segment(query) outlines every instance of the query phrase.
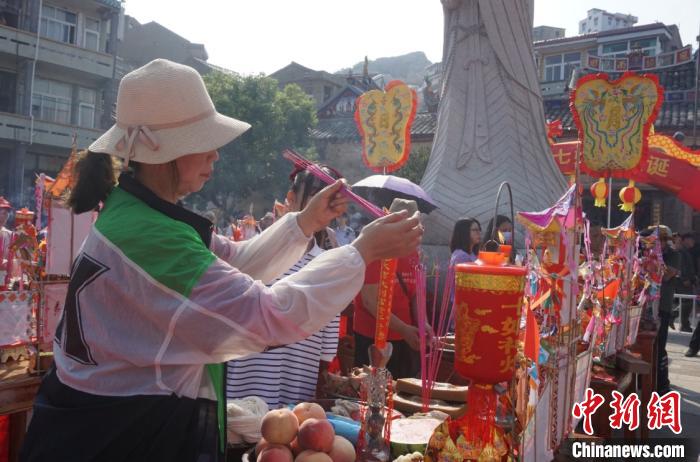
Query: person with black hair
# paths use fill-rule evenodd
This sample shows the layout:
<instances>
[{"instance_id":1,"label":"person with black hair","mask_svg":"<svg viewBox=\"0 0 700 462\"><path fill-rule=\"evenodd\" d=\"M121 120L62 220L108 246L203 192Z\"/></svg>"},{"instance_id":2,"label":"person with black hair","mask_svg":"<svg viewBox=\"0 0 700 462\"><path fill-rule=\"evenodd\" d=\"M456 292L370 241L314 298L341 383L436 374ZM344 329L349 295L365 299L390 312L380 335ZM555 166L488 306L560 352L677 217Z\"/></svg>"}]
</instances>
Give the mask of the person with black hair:
<instances>
[{"instance_id":1,"label":"person with black hair","mask_svg":"<svg viewBox=\"0 0 700 462\"><path fill-rule=\"evenodd\" d=\"M297 403L323 397L325 378L330 363L336 355L340 316L336 315L331 322L310 336L295 343L271 348L261 353L227 362L227 399L235 399L256 396L264 400L272 410L282 405ZM291 184L286 197L287 211L294 213L303 210L311 198L323 189L324 184L307 170L295 169L290 176ZM307 247L306 253L290 268L273 283L298 272L315 258L330 249L338 246L329 227L316 233ZM320 166L326 173L335 179L343 178L339 172L327 166Z\"/></svg>"},{"instance_id":2,"label":"person with black hair","mask_svg":"<svg viewBox=\"0 0 700 462\"><path fill-rule=\"evenodd\" d=\"M659 328L657 338L657 392L662 395L670 390L670 382L668 372L668 355L666 350L666 346L668 338L668 331L672 321L673 300L676 289L680 266L680 255L673 247L671 230L667 227L663 225L659 225L658 227L665 267L660 290L659 307Z\"/></svg>"},{"instance_id":3,"label":"person with black hair","mask_svg":"<svg viewBox=\"0 0 700 462\"><path fill-rule=\"evenodd\" d=\"M697 276L694 260L691 252L695 244L694 235L691 233L685 233L680 236L680 242L677 248L681 258L679 281L677 289L677 293L687 295L695 295ZM680 314L680 332L692 332L690 321L690 316L692 309L693 300L685 299L681 299Z\"/></svg>"},{"instance_id":4,"label":"person with black hair","mask_svg":"<svg viewBox=\"0 0 700 462\"><path fill-rule=\"evenodd\" d=\"M457 264L472 262L476 260L478 255L479 246L481 242L481 224L474 218L464 218L457 221L454 226L450 241L450 253L451 251L450 266L452 267Z\"/></svg>"},{"instance_id":5,"label":"person with black hair","mask_svg":"<svg viewBox=\"0 0 700 462\"><path fill-rule=\"evenodd\" d=\"M496 231L494 236L492 236L494 226L494 222L493 218L489 220L483 240L486 242L493 239L500 243L512 245L512 238L513 224L510 218L503 215L496 215ZM503 243L499 234L500 233L503 238Z\"/></svg>"},{"instance_id":6,"label":"person with black hair","mask_svg":"<svg viewBox=\"0 0 700 462\"><path fill-rule=\"evenodd\" d=\"M347 200L341 195L342 180L323 188L298 213L288 213L260 235L240 243L212 233L212 222L178 205L183 197L200 190L212 175L221 148L250 128L249 124L217 113L200 74L193 68L159 58L127 74L120 82L116 108L116 124L91 145L88 153L76 164L77 180L68 203L75 214L99 209L99 215L73 265L64 311L55 333L54 364L40 386L20 457L21 461L224 461L225 438L224 363L274 346L296 342L319 330L346 307L361 287L366 265L378 259L399 257L415 252L423 233L418 215L392 214L370 223L351 245L327 251L296 273L267 287L306 252L310 239L346 210ZM116 178L114 156L122 159L132 169Z\"/></svg>"}]
</instances>

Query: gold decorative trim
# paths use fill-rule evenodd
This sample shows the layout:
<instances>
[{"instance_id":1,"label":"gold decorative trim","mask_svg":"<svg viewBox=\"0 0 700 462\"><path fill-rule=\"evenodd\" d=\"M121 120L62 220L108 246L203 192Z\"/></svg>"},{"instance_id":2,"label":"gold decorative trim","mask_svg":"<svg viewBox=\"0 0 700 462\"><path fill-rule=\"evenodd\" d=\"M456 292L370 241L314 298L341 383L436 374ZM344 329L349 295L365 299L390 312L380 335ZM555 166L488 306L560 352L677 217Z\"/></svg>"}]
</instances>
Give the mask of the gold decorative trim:
<instances>
[{"instance_id":1,"label":"gold decorative trim","mask_svg":"<svg viewBox=\"0 0 700 462\"><path fill-rule=\"evenodd\" d=\"M497 275L490 275L458 272L456 276L456 287L494 293L520 292L524 290L525 276Z\"/></svg>"}]
</instances>

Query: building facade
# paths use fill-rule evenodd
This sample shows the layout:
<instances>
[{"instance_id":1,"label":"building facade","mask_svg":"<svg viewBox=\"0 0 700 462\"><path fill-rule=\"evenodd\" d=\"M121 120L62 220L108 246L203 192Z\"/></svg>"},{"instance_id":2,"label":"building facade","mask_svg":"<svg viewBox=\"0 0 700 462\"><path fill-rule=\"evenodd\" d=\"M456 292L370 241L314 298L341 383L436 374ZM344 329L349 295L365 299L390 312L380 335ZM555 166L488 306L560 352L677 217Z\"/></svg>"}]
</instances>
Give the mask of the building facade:
<instances>
[{"instance_id":1,"label":"building facade","mask_svg":"<svg viewBox=\"0 0 700 462\"><path fill-rule=\"evenodd\" d=\"M55 175L66 160L74 143L78 149L84 149L112 124L119 80L128 72L156 58L164 58L191 66L204 74L214 69L230 72L207 63L208 56L204 45L191 42L155 22L143 24L124 14L121 0L0 0L0 193L17 206L32 206L34 199L33 194L35 174Z\"/></svg>"},{"instance_id":2,"label":"building facade","mask_svg":"<svg viewBox=\"0 0 700 462\"><path fill-rule=\"evenodd\" d=\"M115 74L116 55L122 3L116 0L57 0L45 2L41 0L2 0L0 4L0 194L9 198L16 206L28 205L33 199L34 172L56 173L64 162L74 142L83 148L99 136L103 128L110 125L116 85Z\"/></svg>"},{"instance_id":3,"label":"building facade","mask_svg":"<svg viewBox=\"0 0 700 462\"><path fill-rule=\"evenodd\" d=\"M565 37L565 29L556 27L546 26L539 26L533 27L532 36L533 42L561 38Z\"/></svg>"},{"instance_id":4,"label":"building facade","mask_svg":"<svg viewBox=\"0 0 700 462\"><path fill-rule=\"evenodd\" d=\"M306 93L314 99L317 108L322 107L345 86L345 80L343 76L322 71L317 71L306 67L296 62L295 61L269 75L279 82L280 89L290 84L296 84Z\"/></svg>"},{"instance_id":5,"label":"building facade","mask_svg":"<svg viewBox=\"0 0 700 462\"><path fill-rule=\"evenodd\" d=\"M587 17L579 22L579 34L587 34L617 29L632 27L637 23L638 18L629 14L615 13L611 13L600 9L594 8L587 11Z\"/></svg>"},{"instance_id":6,"label":"building facade","mask_svg":"<svg viewBox=\"0 0 700 462\"><path fill-rule=\"evenodd\" d=\"M679 132L683 133L685 145L698 147L700 141L692 134L697 132L699 111L692 117L696 110L695 93L697 86L697 56L693 55L691 46L683 44L676 26L657 23L633 27L619 28L577 36L535 42L534 47L545 114L547 120L561 120L563 129L562 141L577 139L577 130L569 106L569 90L574 86L577 79L586 74L604 72L612 79L618 78L625 72L630 71L656 75L664 89L664 102L655 122L655 131L671 136ZM661 221L677 230L700 229L700 215L669 193L650 186L639 184L643 197L636 209L637 224L641 226ZM607 220L607 211L592 206L593 199L588 195L584 195L584 205L590 217L605 224ZM612 209L612 223L619 223L625 215L617 209ZM614 194L627 184L623 181L615 181L613 185Z\"/></svg>"}]
</instances>

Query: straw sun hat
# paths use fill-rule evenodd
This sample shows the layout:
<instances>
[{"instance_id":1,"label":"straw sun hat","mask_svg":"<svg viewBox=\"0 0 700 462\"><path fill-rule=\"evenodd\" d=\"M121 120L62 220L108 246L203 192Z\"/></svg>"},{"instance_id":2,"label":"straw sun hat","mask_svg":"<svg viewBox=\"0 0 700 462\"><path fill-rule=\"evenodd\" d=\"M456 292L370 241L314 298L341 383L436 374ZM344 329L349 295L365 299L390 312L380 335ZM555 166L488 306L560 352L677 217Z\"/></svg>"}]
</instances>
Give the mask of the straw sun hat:
<instances>
[{"instance_id":1,"label":"straw sun hat","mask_svg":"<svg viewBox=\"0 0 700 462\"><path fill-rule=\"evenodd\" d=\"M116 124L89 146L89 151L109 154L128 160L151 164L166 163L187 154L206 152L220 148L239 136L250 128L250 124L217 113L200 75L193 68L163 59L156 59L124 76L120 83L117 99L116 114Z\"/></svg>"}]
</instances>

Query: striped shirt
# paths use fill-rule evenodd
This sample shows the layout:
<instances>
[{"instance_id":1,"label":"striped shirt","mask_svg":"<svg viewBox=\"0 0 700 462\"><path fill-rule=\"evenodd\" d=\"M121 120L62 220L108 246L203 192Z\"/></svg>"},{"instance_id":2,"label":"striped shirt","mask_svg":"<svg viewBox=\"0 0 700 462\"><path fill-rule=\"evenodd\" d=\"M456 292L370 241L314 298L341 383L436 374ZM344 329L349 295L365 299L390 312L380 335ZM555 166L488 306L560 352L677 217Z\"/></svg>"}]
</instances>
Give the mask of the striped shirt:
<instances>
[{"instance_id":1,"label":"striped shirt","mask_svg":"<svg viewBox=\"0 0 700 462\"><path fill-rule=\"evenodd\" d=\"M250 396L257 396L264 400L271 409L284 405L313 399L315 395L320 361L331 362L336 354L338 344L339 314L328 325L304 340L288 345L272 348L262 353L251 355L239 360L235 360L227 362L227 399L238 399ZM308 252L278 280L297 272L324 251L316 245Z\"/></svg>"}]
</instances>

